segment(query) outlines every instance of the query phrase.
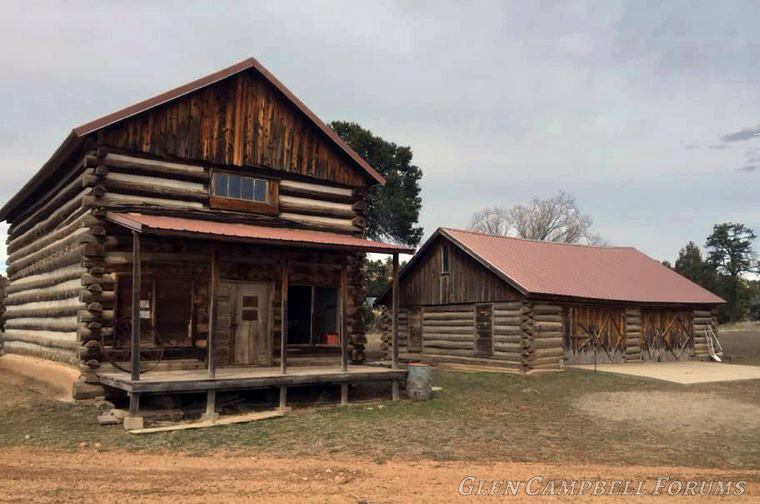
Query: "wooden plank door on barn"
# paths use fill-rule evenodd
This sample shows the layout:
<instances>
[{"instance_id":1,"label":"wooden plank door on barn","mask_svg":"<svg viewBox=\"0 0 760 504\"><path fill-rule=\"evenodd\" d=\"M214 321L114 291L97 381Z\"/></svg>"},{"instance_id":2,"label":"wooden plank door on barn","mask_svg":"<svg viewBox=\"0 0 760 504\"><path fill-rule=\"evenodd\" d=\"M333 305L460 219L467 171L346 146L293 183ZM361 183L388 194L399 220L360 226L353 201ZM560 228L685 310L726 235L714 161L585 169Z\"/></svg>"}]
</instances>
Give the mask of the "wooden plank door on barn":
<instances>
[{"instance_id":1,"label":"wooden plank door on barn","mask_svg":"<svg viewBox=\"0 0 760 504\"><path fill-rule=\"evenodd\" d=\"M417 353L422 352L422 338L423 324L422 309L418 307L414 308L410 308L408 315L408 331L407 350L411 353Z\"/></svg>"},{"instance_id":2,"label":"wooden plank door on barn","mask_svg":"<svg viewBox=\"0 0 760 504\"><path fill-rule=\"evenodd\" d=\"M566 361L571 364L616 363L625 361L625 312L624 308L601 306L573 306L564 308L563 312L564 332L564 342Z\"/></svg>"},{"instance_id":3,"label":"wooden plank door on barn","mask_svg":"<svg viewBox=\"0 0 760 504\"><path fill-rule=\"evenodd\" d=\"M223 343L226 338L230 343L231 365L251 365L272 366L271 329L271 307L272 285L268 283L243 283L221 282L220 287L220 294L218 298L219 318L219 343Z\"/></svg>"},{"instance_id":4,"label":"wooden plank door on barn","mask_svg":"<svg viewBox=\"0 0 760 504\"><path fill-rule=\"evenodd\" d=\"M669 310L641 309L641 346L642 360L653 361L664 361L689 360L694 352L693 312L684 310Z\"/></svg>"},{"instance_id":5,"label":"wooden plank door on barn","mask_svg":"<svg viewBox=\"0 0 760 504\"><path fill-rule=\"evenodd\" d=\"M493 356L493 306L489 304L487 305L475 305L475 329L474 352L475 356Z\"/></svg>"}]
</instances>

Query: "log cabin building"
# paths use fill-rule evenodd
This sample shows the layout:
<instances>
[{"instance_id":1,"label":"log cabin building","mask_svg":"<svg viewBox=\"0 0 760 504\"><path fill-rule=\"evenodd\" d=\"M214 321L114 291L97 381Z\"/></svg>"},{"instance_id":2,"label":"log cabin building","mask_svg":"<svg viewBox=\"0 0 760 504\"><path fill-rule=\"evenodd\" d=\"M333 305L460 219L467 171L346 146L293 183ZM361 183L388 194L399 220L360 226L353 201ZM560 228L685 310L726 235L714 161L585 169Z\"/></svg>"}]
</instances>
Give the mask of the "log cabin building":
<instances>
[{"instance_id":1,"label":"log cabin building","mask_svg":"<svg viewBox=\"0 0 760 504\"><path fill-rule=\"evenodd\" d=\"M633 248L627 247L598 247L563 244L488 235L474 232L439 228L400 272L399 311L401 358L406 361L423 360L502 366L524 371L561 368L565 364L614 363L636 361L684 360L707 357L706 329L717 330L716 308L723 300ZM391 296L386 292L377 302L388 305ZM385 334L384 348L391 348L390 334Z\"/></svg>"},{"instance_id":2,"label":"log cabin building","mask_svg":"<svg viewBox=\"0 0 760 504\"><path fill-rule=\"evenodd\" d=\"M286 386L313 383L345 384L365 380L390 380L396 391L401 370L347 365L365 362L362 305L365 297L362 258L369 251L397 255L409 249L365 239L367 198L374 186L385 183L383 178L256 60L252 58L74 129L40 170L0 210L0 219L8 221L5 351L49 358L81 369L83 382L127 391L132 397L130 408L135 417L142 393L208 391L211 415L215 390L280 386L283 406ZM288 368L288 364L316 356L329 355L333 366Z\"/></svg>"}]
</instances>

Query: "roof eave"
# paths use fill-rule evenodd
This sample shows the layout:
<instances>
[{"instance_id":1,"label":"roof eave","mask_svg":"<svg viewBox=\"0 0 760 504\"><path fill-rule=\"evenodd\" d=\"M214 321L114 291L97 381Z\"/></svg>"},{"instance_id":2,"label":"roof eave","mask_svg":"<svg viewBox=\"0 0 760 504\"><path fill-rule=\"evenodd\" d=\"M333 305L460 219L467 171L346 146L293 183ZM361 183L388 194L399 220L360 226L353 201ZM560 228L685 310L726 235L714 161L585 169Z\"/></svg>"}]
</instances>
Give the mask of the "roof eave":
<instances>
[{"instance_id":1,"label":"roof eave","mask_svg":"<svg viewBox=\"0 0 760 504\"><path fill-rule=\"evenodd\" d=\"M8 216L12 214L16 207L28 197L82 144L83 138L79 136L72 130L48 160L0 209L0 221L7 220Z\"/></svg>"}]
</instances>

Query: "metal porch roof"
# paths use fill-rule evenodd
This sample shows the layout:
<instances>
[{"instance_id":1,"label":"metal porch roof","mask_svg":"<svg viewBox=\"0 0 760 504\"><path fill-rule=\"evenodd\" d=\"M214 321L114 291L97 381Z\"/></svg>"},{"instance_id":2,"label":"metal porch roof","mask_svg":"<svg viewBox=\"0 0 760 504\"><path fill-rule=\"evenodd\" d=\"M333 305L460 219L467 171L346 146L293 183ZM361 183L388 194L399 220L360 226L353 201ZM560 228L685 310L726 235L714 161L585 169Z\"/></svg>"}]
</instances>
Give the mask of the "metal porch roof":
<instances>
[{"instance_id":1,"label":"metal porch roof","mask_svg":"<svg viewBox=\"0 0 760 504\"><path fill-rule=\"evenodd\" d=\"M239 223L221 222L167 216L149 215L134 213L120 213L108 212L106 218L112 222L140 233L157 235L176 236L256 243L348 250L391 254L396 253L413 253L413 249L397 245L364 239L342 234L301 229L270 227Z\"/></svg>"}]
</instances>

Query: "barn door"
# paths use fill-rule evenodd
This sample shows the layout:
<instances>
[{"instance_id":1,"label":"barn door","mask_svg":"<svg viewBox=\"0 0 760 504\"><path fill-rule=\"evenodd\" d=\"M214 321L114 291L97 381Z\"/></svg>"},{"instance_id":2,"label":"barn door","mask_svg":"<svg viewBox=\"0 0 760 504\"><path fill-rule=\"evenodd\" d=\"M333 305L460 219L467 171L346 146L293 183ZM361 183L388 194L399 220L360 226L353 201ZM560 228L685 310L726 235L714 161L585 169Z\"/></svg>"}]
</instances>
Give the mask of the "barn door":
<instances>
[{"instance_id":1,"label":"barn door","mask_svg":"<svg viewBox=\"0 0 760 504\"><path fill-rule=\"evenodd\" d=\"M422 315L422 309L418 307L416 308L410 308L408 315L408 331L407 350L411 353L417 353L422 352L422 324L423 320Z\"/></svg>"},{"instance_id":2,"label":"barn door","mask_svg":"<svg viewBox=\"0 0 760 504\"><path fill-rule=\"evenodd\" d=\"M642 360L655 361L666 361L689 360L694 352L693 315L691 311L675 310L641 310L641 338Z\"/></svg>"},{"instance_id":3,"label":"barn door","mask_svg":"<svg viewBox=\"0 0 760 504\"><path fill-rule=\"evenodd\" d=\"M475 305L475 329L474 356L493 356L493 342L492 305Z\"/></svg>"},{"instance_id":4,"label":"barn door","mask_svg":"<svg viewBox=\"0 0 760 504\"><path fill-rule=\"evenodd\" d=\"M565 308L563 313L565 354L567 362L571 364L616 363L625 361L625 312L624 308L597 306L576 306Z\"/></svg>"}]
</instances>

